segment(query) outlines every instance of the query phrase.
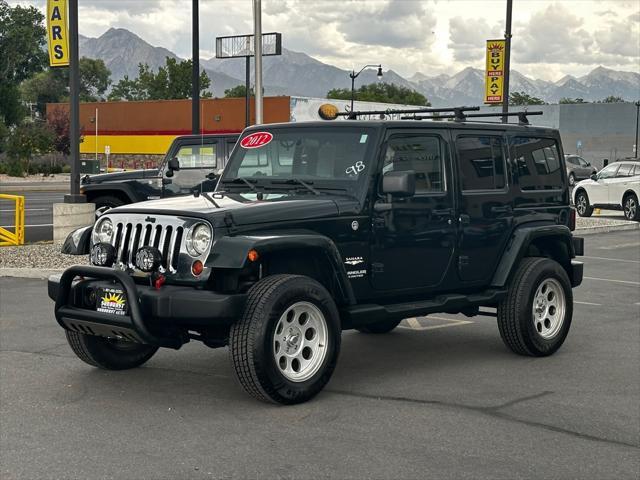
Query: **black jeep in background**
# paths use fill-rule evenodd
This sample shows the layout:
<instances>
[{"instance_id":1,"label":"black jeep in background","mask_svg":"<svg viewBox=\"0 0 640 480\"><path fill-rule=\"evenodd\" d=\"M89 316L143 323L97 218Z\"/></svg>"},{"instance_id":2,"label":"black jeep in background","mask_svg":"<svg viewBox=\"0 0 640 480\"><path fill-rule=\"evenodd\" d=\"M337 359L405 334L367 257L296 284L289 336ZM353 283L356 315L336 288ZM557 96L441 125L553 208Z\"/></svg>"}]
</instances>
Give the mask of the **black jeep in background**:
<instances>
[{"instance_id":1,"label":"black jeep in background","mask_svg":"<svg viewBox=\"0 0 640 480\"><path fill-rule=\"evenodd\" d=\"M110 208L141 201L193 193L194 188L212 191L215 187L217 176L225 166L239 135L187 135L176 137L170 146L160 166L155 169L138 170L91 175L82 177L81 192L85 194L88 202L95 203L96 209L102 212ZM215 179L206 178L211 173L217 174ZM177 163L170 164L171 159L177 159ZM180 169L171 168L173 164Z\"/></svg>"},{"instance_id":2,"label":"black jeep in background","mask_svg":"<svg viewBox=\"0 0 640 480\"><path fill-rule=\"evenodd\" d=\"M107 369L128 369L144 364L161 346L176 349L193 339L212 347L229 346L231 362L239 382L250 395L263 400L287 404L303 402L317 394L329 381L338 360L342 329L354 329L371 334L390 333L403 319L439 312L494 316L503 342L517 354L539 357L552 354L563 344L572 322L573 304L572 288L582 283L583 267L574 257L583 254L583 240L572 235L576 216L569 204L569 189L559 131L533 126L472 122L456 112L456 121L352 121L262 125L245 130L214 191L117 207L102 215L94 226L70 234L62 251L90 255L93 266L75 266L49 280L49 296L55 300L55 315L76 355L90 365Z\"/></svg>"}]
</instances>

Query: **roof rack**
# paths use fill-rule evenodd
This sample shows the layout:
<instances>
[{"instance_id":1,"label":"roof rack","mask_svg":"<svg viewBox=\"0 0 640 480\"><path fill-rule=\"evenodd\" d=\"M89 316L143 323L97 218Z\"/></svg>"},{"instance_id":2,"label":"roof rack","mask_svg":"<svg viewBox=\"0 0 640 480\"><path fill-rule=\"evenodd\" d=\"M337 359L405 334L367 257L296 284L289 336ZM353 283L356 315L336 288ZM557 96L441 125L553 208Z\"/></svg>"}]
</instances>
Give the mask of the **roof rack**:
<instances>
[{"instance_id":1,"label":"roof rack","mask_svg":"<svg viewBox=\"0 0 640 480\"><path fill-rule=\"evenodd\" d=\"M455 112L449 115L438 117L441 118L454 118L463 121L465 116L464 112L469 111L479 111L481 107L469 107L461 106L463 107L441 108L429 108L407 109L391 109L374 111L361 111L341 112L337 113L337 116L344 116L352 120L356 119L360 116L369 115L379 115L383 116L395 114L408 114L429 113L438 113ZM427 119L432 117L423 117Z\"/></svg>"},{"instance_id":2,"label":"roof rack","mask_svg":"<svg viewBox=\"0 0 640 480\"><path fill-rule=\"evenodd\" d=\"M515 112L503 113L499 112L491 113L463 114L450 114L434 116L421 116L415 115L401 117L401 119L408 120L439 119L453 118L456 121L464 121L468 118L497 117L501 117L518 116L518 125L530 125L527 116L536 115L543 115L544 111L525 111L523 112Z\"/></svg>"}]
</instances>

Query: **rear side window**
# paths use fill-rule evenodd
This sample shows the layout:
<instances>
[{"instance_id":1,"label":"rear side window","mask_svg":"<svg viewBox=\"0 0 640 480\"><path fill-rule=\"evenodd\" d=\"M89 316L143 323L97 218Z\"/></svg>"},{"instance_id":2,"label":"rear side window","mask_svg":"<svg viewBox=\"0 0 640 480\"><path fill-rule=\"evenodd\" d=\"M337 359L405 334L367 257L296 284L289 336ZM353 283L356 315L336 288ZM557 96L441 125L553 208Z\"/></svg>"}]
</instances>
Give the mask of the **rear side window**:
<instances>
[{"instance_id":1,"label":"rear side window","mask_svg":"<svg viewBox=\"0 0 640 480\"><path fill-rule=\"evenodd\" d=\"M457 138L456 145L457 153L460 164L460 173L463 192L504 189L505 185L505 162L502 138L493 136L462 136Z\"/></svg>"},{"instance_id":2,"label":"rear side window","mask_svg":"<svg viewBox=\"0 0 640 480\"><path fill-rule=\"evenodd\" d=\"M518 177L521 190L549 190L562 188L562 175L557 144L554 139L534 137L515 137L513 140L514 152Z\"/></svg>"},{"instance_id":3,"label":"rear side window","mask_svg":"<svg viewBox=\"0 0 640 480\"><path fill-rule=\"evenodd\" d=\"M632 176L633 165L631 164L621 164L619 168L616 175L618 177L627 177Z\"/></svg>"}]
</instances>

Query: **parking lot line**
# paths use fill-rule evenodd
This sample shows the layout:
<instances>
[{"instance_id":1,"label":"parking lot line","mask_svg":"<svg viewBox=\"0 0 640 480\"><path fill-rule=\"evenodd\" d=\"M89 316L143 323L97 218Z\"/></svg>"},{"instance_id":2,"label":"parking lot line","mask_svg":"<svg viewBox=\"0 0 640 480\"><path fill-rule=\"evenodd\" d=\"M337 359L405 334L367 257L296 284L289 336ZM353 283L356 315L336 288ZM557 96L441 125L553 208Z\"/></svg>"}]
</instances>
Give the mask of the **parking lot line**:
<instances>
[{"instance_id":1,"label":"parking lot line","mask_svg":"<svg viewBox=\"0 0 640 480\"><path fill-rule=\"evenodd\" d=\"M423 331L424 330L431 330L451 327L464 325L474 323L474 322L466 320L453 319L441 317L432 316L424 317L425 318L445 321L450 323L445 324L429 326L422 326L417 318L414 317L405 319L409 326L404 326L400 325L398 328Z\"/></svg>"},{"instance_id":2,"label":"parking lot line","mask_svg":"<svg viewBox=\"0 0 640 480\"><path fill-rule=\"evenodd\" d=\"M602 257L588 256L583 256L582 258L590 259L605 260L612 261L616 261L628 263L640 263L640 261L636 260L619 259L613 258Z\"/></svg>"},{"instance_id":3,"label":"parking lot line","mask_svg":"<svg viewBox=\"0 0 640 480\"><path fill-rule=\"evenodd\" d=\"M640 246L640 242L633 242L631 243L627 243L612 245L603 246L597 248L604 250L615 250L620 248L635 247Z\"/></svg>"},{"instance_id":4,"label":"parking lot line","mask_svg":"<svg viewBox=\"0 0 640 480\"><path fill-rule=\"evenodd\" d=\"M602 306L601 304L588 302L576 301L574 299L574 303L578 304L594 306Z\"/></svg>"},{"instance_id":5,"label":"parking lot line","mask_svg":"<svg viewBox=\"0 0 640 480\"><path fill-rule=\"evenodd\" d=\"M584 279L601 281L605 281L609 282L626 284L635 285L639 285L640 287L640 282L630 281L612 279L608 279L596 277L591 277L585 276Z\"/></svg>"}]
</instances>

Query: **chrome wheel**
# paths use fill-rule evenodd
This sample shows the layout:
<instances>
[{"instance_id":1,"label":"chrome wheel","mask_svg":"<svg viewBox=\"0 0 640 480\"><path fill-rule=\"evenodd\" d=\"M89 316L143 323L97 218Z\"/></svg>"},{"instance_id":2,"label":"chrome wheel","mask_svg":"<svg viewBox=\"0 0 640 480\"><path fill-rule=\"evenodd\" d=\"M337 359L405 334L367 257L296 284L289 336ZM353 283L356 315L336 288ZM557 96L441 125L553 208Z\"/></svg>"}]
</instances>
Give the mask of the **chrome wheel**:
<instances>
[{"instance_id":1,"label":"chrome wheel","mask_svg":"<svg viewBox=\"0 0 640 480\"><path fill-rule=\"evenodd\" d=\"M560 283L556 279L550 278L546 278L538 287L534 297L532 311L534 327L540 336L546 340L554 338L562 328L565 319L566 303L564 291Z\"/></svg>"},{"instance_id":2,"label":"chrome wheel","mask_svg":"<svg viewBox=\"0 0 640 480\"><path fill-rule=\"evenodd\" d=\"M325 318L320 309L310 302L297 302L289 307L282 315L276 325L273 337L273 350L274 360L280 371L287 379L293 382L304 382L317 373L323 363L327 352L328 330Z\"/></svg>"},{"instance_id":3,"label":"chrome wheel","mask_svg":"<svg viewBox=\"0 0 640 480\"><path fill-rule=\"evenodd\" d=\"M576 208L579 214L582 215L585 213L588 206L588 203L586 198L583 194L579 194L577 198L576 204Z\"/></svg>"},{"instance_id":4,"label":"chrome wheel","mask_svg":"<svg viewBox=\"0 0 640 480\"><path fill-rule=\"evenodd\" d=\"M631 194L627 198L624 204L624 214L627 219L632 220L636 218L637 205L636 200Z\"/></svg>"}]
</instances>

